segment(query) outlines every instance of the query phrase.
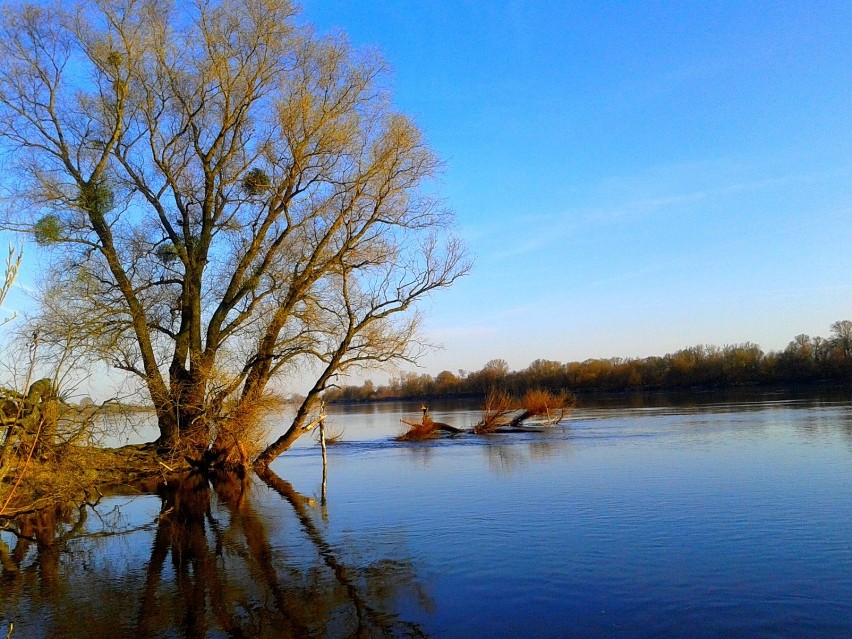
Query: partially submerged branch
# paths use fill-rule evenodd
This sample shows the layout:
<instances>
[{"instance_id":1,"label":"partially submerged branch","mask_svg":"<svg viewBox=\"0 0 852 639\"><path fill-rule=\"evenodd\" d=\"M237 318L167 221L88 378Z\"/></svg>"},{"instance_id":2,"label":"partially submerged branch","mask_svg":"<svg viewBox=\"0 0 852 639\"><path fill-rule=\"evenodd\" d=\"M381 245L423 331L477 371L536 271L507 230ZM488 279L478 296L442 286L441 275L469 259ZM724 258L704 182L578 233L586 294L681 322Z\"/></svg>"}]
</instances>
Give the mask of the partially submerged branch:
<instances>
[{"instance_id":1,"label":"partially submerged branch","mask_svg":"<svg viewBox=\"0 0 852 639\"><path fill-rule=\"evenodd\" d=\"M543 389L531 389L519 400L499 391L492 391L487 395L482 420L474 426L473 432L477 434L487 434L497 432L509 432L513 429L530 430L523 425L525 421L534 417L544 417L542 425L552 425L560 422L568 411L576 404L574 397L567 392L554 393Z\"/></svg>"},{"instance_id":2,"label":"partially submerged branch","mask_svg":"<svg viewBox=\"0 0 852 639\"><path fill-rule=\"evenodd\" d=\"M566 412L571 410L576 404L576 399L568 392L553 393L549 391L540 389L530 389L524 396L522 400L523 412L512 419L510 424L513 428L519 426L526 420L533 417L544 417L544 423L548 425L556 424L562 420Z\"/></svg>"},{"instance_id":3,"label":"partially submerged branch","mask_svg":"<svg viewBox=\"0 0 852 639\"><path fill-rule=\"evenodd\" d=\"M486 396L482 419L473 428L474 434L489 434L509 425L512 421L510 417L517 409L517 403L515 399L504 392L492 390Z\"/></svg>"},{"instance_id":4,"label":"partially submerged branch","mask_svg":"<svg viewBox=\"0 0 852 639\"><path fill-rule=\"evenodd\" d=\"M408 431L397 437L395 441L419 441L433 438L438 436L440 432L447 432L454 435L464 432L463 430L442 422L434 422L428 414L428 408L422 405L421 409L423 414L420 422L414 422L402 419L400 421L410 427Z\"/></svg>"},{"instance_id":5,"label":"partially submerged branch","mask_svg":"<svg viewBox=\"0 0 852 639\"><path fill-rule=\"evenodd\" d=\"M492 390L486 397L481 419L469 432L441 422L436 422L432 420L425 405L420 407L424 414L419 422L403 419L399 420L410 428L406 432L394 439L398 441L420 441L438 437L442 431L453 435L468 432L478 435L513 432L539 432L538 428L531 428L524 425L525 420L535 417L544 418L539 425L552 425L560 422L568 411L576 404L575 399L567 392L554 393L546 390L536 389L528 392L519 400L501 391Z\"/></svg>"}]
</instances>

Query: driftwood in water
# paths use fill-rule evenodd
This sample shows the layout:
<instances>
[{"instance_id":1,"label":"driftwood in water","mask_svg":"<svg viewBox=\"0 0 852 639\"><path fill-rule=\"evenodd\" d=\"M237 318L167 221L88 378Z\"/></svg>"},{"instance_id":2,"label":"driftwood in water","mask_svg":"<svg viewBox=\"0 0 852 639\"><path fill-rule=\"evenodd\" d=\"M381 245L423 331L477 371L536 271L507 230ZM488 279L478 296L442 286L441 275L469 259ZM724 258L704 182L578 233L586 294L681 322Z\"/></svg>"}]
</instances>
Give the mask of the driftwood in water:
<instances>
[{"instance_id":1,"label":"driftwood in water","mask_svg":"<svg viewBox=\"0 0 852 639\"><path fill-rule=\"evenodd\" d=\"M517 433L540 433L545 431L540 428L529 427L519 426L511 426L501 427L484 434L494 434Z\"/></svg>"},{"instance_id":2,"label":"driftwood in water","mask_svg":"<svg viewBox=\"0 0 852 639\"><path fill-rule=\"evenodd\" d=\"M429 425L432 429L447 432L454 434L466 432L462 429L457 428L446 423L438 422L431 422L431 420ZM412 422L407 420L401 419L401 422L414 428L419 428L423 426L423 422Z\"/></svg>"},{"instance_id":3,"label":"driftwood in water","mask_svg":"<svg viewBox=\"0 0 852 639\"><path fill-rule=\"evenodd\" d=\"M558 410L548 410L544 413L533 412L529 410L525 410L510 421L509 426L514 428L519 426L526 420L532 417L543 416L545 417L544 425L551 425L559 423L563 418L565 414L565 409L560 409Z\"/></svg>"},{"instance_id":4,"label":"driftwood in water","mask_svg":"<svg viewBox=\"0 0 852 639\"><path fill-rule=\"evenodd\" d=\"M558 423L575 404L574 398L566 392L554 393L539 389L529 390L520 401L500 391L493 391L487 395L482 419L474 426L473 432L477 434L486 434L498 432L536 432L536 430L522 427L523 422L533 417L545 417L544 425L552 425ZM519 403L522 408L518 408Z\"/></svg>"},{"instance_id":5,"label":"driftwood in water","mask_svg":"<svg viewBox=\"0 0 852 639\"><path fill-rule=\"evenodd\" d=\"M441 432L447 432L453 435L469 432L479 435L498 433L530 433L543 432L542 428L523 426L524 422L533 417L545 417L544 425L552 425L561 421L565 414L575 403L573 397L566 393L556 394L541 390L528 391L520 402L523 408L517 408L518 400L504 393L497 391L492 392L487 396L482 419L469 431L457 428L448 424L432 420L425 405L420 407L423 412L420 422L401 419L401 423L409 426L409 430L397 437L395 441L417 441L438 437Z\"/></svg>"}]
</instances>

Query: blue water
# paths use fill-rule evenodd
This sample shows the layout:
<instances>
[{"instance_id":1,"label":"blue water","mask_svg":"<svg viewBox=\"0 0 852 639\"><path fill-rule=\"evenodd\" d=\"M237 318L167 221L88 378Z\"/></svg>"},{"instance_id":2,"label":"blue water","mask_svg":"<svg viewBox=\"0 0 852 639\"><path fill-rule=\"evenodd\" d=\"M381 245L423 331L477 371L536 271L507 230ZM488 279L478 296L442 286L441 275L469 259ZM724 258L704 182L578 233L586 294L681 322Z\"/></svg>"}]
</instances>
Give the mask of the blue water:
<instances>
[{"instance_id":1,"label":"blue water","mask_svg":"<svg viewBox=\"0 0 852 639\"><path fill-rule=\"evenodd\" d=\"M0 582L0 631L14 621L15 636L349 636L363 621L367 636L525 637L852 637L852 402L767 401L679 407L577 409L561 424L538 433L456 437L421 443L394 443L401 417L417 419L416 406L386 405L331 410L329 428L343 431L343 443L329 448L326 506L322 507L320 450L308 440L278 459L272 468L298 496L293 503L255 477L238 500L212 490L201 517L187 517L190 532L164 527L160 497L107 498L81 528L91 536L63 542L56 570L41 570L38 549L30 548L17 575L5 574ZM460 426L472 425L478 415L468 407L435 406L433 418ZM17 540L1 533L11 550Z\"/></svg>"}]
</instances>

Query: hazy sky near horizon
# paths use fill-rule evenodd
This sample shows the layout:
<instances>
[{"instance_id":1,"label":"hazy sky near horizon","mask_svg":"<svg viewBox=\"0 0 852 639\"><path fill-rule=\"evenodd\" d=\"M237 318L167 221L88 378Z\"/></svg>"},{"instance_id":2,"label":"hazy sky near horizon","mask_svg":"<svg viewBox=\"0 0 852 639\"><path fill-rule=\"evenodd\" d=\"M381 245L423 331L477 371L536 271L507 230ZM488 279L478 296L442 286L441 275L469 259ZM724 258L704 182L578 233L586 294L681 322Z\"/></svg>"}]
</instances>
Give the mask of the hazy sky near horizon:
<instances>
[{"instance_id":1,"label":"hazy sky near horizon","mask_svg":"<svg viewBox=\"0 0 852 639\"><path fill-rule=\"evenodd\" d=\"M798 333L828 336L831 322L852 317L852 8L847 2L695 3L420 0L304 0L302 18L324 33L342 29L355 46L379 48L391 69L396 106L414 117L446 166L437 189L457 214L459 231L477 260L473 273L423 306L426 336L445 347L422 360L424 372L477 368L497 356L518 370L537 358L571 361L595 357L638 357L666 353L689 345L757 342L765 351L781 349Z\"/></svg>"}]
</instances>

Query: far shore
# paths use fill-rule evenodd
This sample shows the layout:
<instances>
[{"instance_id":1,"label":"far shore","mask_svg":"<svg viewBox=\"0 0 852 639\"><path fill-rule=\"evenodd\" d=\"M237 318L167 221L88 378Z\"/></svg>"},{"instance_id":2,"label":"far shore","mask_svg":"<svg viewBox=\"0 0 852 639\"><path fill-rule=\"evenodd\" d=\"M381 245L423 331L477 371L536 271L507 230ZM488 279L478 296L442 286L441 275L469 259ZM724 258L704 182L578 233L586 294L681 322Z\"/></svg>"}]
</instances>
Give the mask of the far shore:
<instances>
[{"instance_id":1,"label":"far shore","mask_svg":"<svg viewBox=\"0 0 852 639\"><path fill-rule=\"evenodd\" d=\"M649 404L714 402L723 398L728 399L740 396L747 399L758 396L762 399L767 399L769 395L779 399L809 398L816 394L826 394L840 397L852 394L852 384L833 380L817 380L817 381L788 384L746 384L734 386L703 386L664 388L640 388L605 390L567 390L575 396L579 407L591 407L601 405L619 405L630 400L643 399ZM328 405L347 406L392 403L465 402L474 402L483 400L486 393L467 393L463 394L451 394L412 396L387 396L364 399L336 399L328 401Z\"/></svg>"}]
</instances>

